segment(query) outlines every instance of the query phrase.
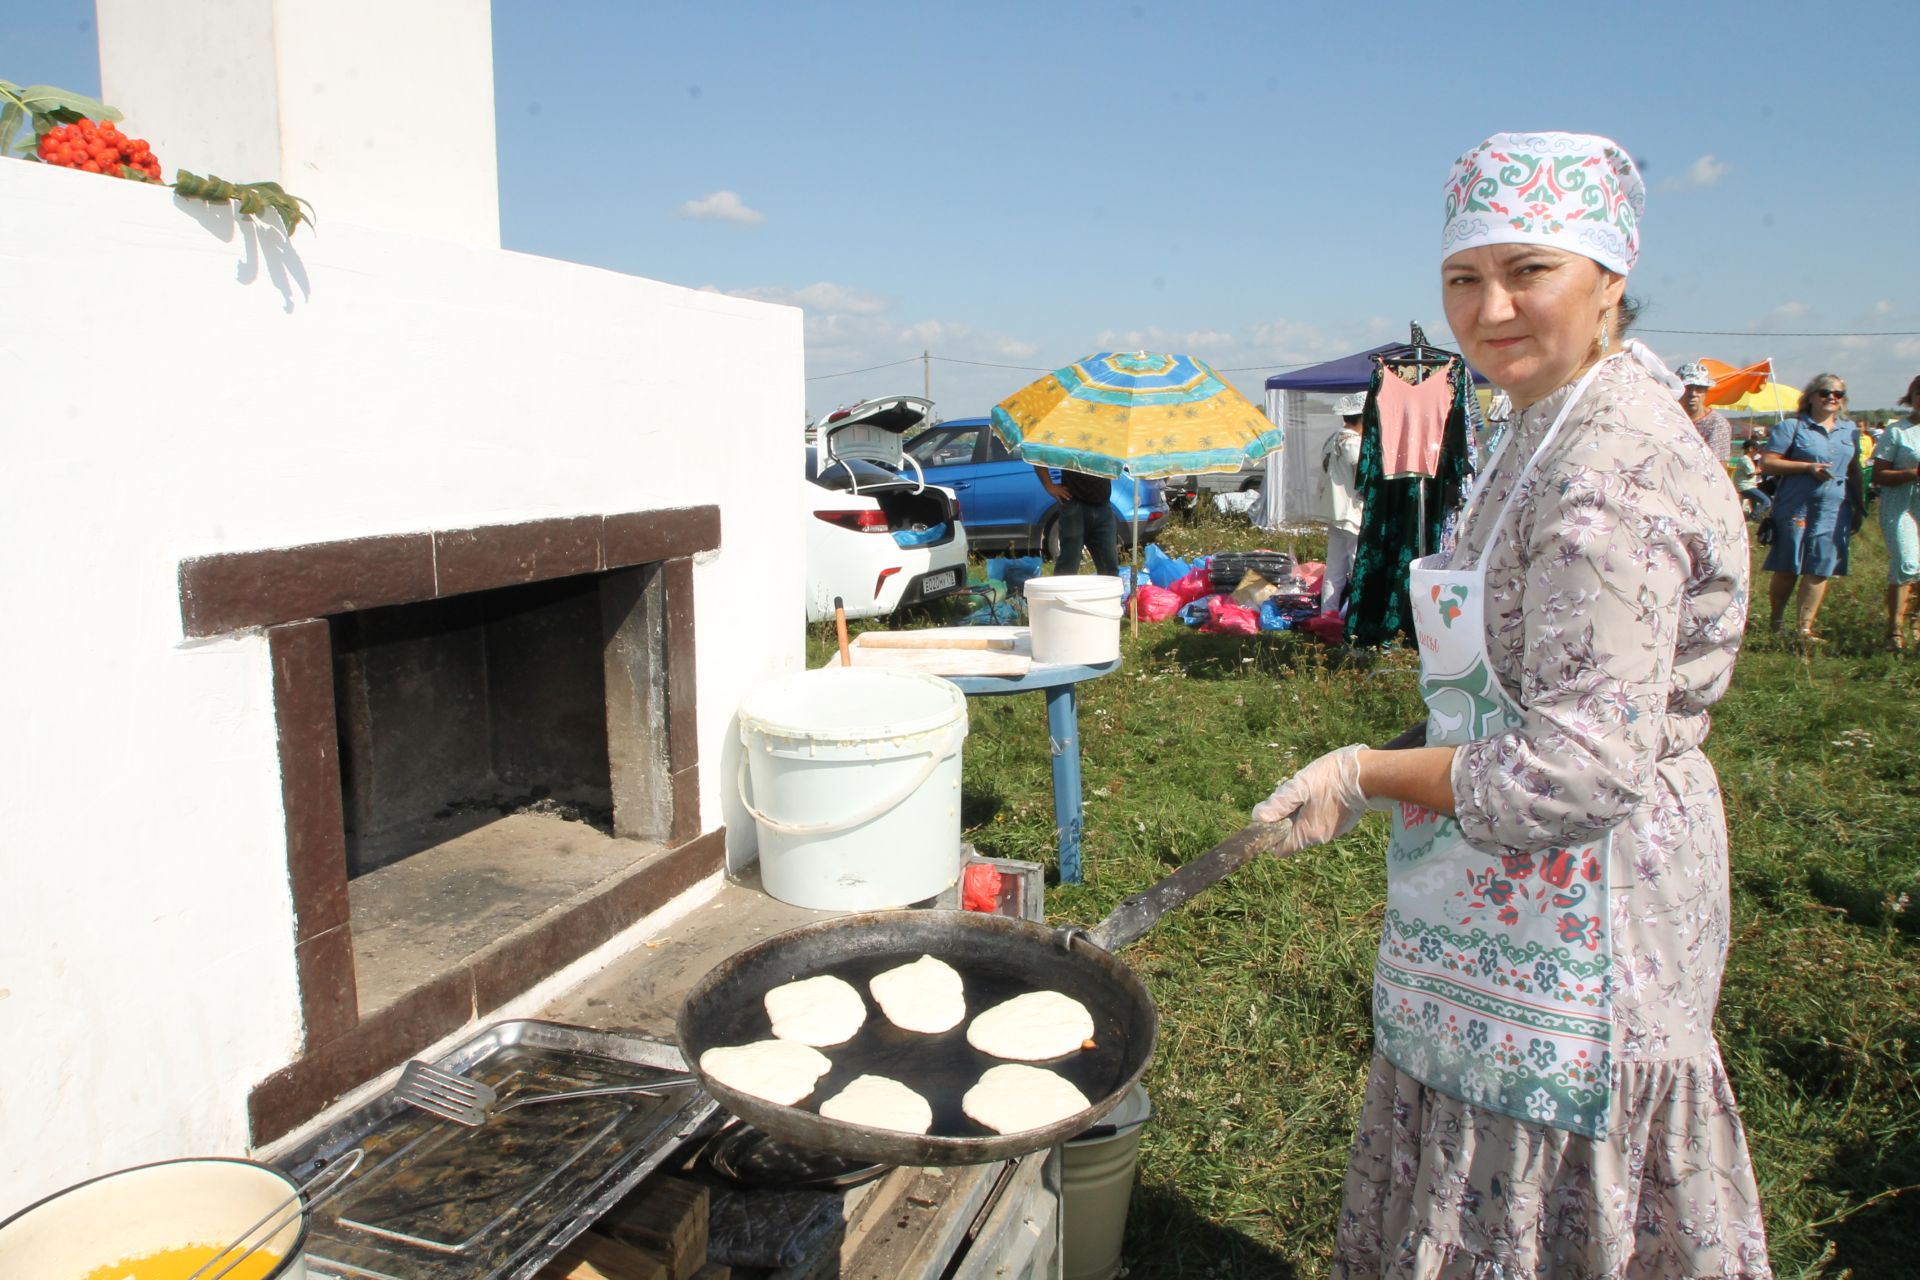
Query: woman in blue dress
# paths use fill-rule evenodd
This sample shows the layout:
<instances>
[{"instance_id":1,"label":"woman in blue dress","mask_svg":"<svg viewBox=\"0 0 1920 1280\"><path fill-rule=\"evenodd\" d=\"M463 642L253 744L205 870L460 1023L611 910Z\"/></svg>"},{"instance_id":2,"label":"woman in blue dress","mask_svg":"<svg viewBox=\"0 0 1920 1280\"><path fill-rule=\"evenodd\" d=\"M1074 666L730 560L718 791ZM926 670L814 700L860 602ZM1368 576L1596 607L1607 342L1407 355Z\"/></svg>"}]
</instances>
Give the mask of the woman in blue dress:
<instances>
[{"instance_id":1,"label":"woman in blue dress","mask_svg":"<svg viewBox=\"0 0 1920 1280\"><path fill-rule=\"evenodd\" d=\"M1888 647L1896 652L1906 649L1906 629L1914 608L1913 584L1920 580L1920 485L1920 427L1914 420L1920 417L1920 377L1915 377L1898 403L1908 410L1908 418L1888 424L1875 455L1873 484L1880 492L1879 517L1888 557Z\"/></svg>"},{"instance_id":2,"label":"woman in blue dress","mask_svg":"<svg viewBox=\"0 0 1920 1280\"><path fill-rule=\"evenodd\" d=\"M1798 590L1797 618L1792 633L1803 641L1820 641L1813 628L1830 577L1847 574L1849 537L1862 521L1858 426L1842 415L1847 393L1840 376L1822 372L1803 389L1798 414L1776 425L1762 450L1761 470L1779 478L1771 514L1773 540L1762 569L1772 574L1769 590L1772 628L1783 631L1786 606Z\"/></svg>"}]
</instances>

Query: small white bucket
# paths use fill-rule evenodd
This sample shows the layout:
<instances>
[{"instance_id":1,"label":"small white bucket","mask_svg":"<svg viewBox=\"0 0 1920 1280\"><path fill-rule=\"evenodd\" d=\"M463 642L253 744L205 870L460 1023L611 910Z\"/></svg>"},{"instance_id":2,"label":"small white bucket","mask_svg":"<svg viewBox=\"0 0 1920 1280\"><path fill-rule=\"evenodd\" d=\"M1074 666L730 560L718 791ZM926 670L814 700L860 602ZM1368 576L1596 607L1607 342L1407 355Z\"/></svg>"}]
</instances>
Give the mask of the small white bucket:
<instances>
[{"instance_id":1,"label":"small white bucket","mask_svg":"<svg viewBox=\"0 0 1920 1280\"><path fill-rule=\"evenodd\" d=\"M1116 661L1120 654L1120 621L1123 615L1124 585L1119 577L1099 575L1033 577L1024 585L1031 629L1032 656L1035 663L1093 665Z\"/></svg>"},{"instance_id":2,"label":"small white bucket","mask_svg":"<svg viewBox=\"0 0 1920 1280\"><path fill-rule=\"evenodd\" d=\"M1145 1088L1137 1083L1119 1105L1093 1131L1064 1143L1062 1182L1063 1246L1063 1280L1110 1280L1119 1273L1126 1220L1136 1173L1141 1132L1153 1113Z\"/></svg>"},{"instance_id":3,"label":"small white bucket","mask_svg":"<svg viewBox=\"0 0 1920 1280\"><path fill-rule=\"evenodd\" d=\"M951 681L913 671L854 668L822 668L782 678L751 690L738 709L743 753L739 780L742 800L756 823L762 884L771 896L793 905L826 910L865 910L901 907L936 896L959 879L961 748L968 729L965 697Z\"/></svg>"},{"instance_id":4,"label":"small white bucket","mask_svg":"<svg viewBox=\"0 0 1920 1280\"><path fill-rule=\"evenodd\" d=\"M219 1249L238 1237L298 1190L293 1182L269 1166L246 1160L205 1158L174 1160L119 1171L58 1192L0 1223L0 1276L55 1280L80 1280L107 1265L194 1245ZM305 1215L297 1213L263 1245L280 1260L267 1267L261 1259L248 1259L231 1274L272 1280L304 1280Z\"/></svg>"}]
</instances>

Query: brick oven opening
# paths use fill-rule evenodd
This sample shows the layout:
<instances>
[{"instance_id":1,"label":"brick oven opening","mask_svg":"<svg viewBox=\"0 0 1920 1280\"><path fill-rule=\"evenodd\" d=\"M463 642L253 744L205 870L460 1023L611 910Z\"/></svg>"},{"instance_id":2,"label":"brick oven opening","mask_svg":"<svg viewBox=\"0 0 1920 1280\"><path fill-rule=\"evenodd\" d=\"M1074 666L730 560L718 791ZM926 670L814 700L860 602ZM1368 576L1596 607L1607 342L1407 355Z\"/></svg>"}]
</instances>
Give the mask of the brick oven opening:
<instances>
[{"instance_id":1,"label":"brick oven opening","mask_svg":"<svg viewBox=\"0 0 1920 1280\"><path fill-rule=\"evenodd\" d=\"M589 893L660 846L669 807L659 572L656 566L639 566L340 614L329 618L353 946L360 1012L363 1017L548 911Z\"/></svg>"}]
</instances>

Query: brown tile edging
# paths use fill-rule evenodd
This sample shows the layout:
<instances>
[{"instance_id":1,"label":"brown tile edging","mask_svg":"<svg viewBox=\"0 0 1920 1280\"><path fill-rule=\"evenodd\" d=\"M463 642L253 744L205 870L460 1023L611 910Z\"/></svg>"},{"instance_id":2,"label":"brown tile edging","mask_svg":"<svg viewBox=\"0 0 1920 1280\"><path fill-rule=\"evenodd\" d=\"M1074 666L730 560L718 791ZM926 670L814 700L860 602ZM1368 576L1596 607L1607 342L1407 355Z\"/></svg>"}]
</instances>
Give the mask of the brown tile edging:
<instances>
[{"instance_id":1,"label":"brown tile edging","mask_svg":"<svg viewBox=\"0 0 1920 1280\"><path fill-rule=\"evenodd\" d=\"M482 951L464 965L411 992L333 1040L316 1047L311 1041L304 1056L259 1082L249 1096L249 1118L253 1144L259 1146L283 1136L351 1090L395 1066L580 957L725 865L725 829L718 828L648 859L603 893Z\"/></svg>"},{"instance_id":2,"label":"brown tile edging","mask_svg":"<svg viewBox=\"0 0 1920 1280\"><path fill-rule=\"evenodd\" d=\"M667 766L670 788L669 839L676 842L689 838L701 829L698 765L697 665L696 660L694 577L692 560L684 558L667 561L663 568L665 591L664 647L666 651L666 705Z\"/></svg>"},{"instance_id":3,"label":"brown tile edging","mask_svg":"<svg viewBox=\"0 0 1920 1280\"><path fill-rule=\"evenodd\" d=\"M716 505L548 519L500 525L359 538L281 548L215 554L181 561L178 573L183 632L192 638L355 611L689 556L721 547L721 515Z\"/></svg>"},{"instance_id":4,"label":"brown tile edging","mask_svg":"<svg viewBox=\"0 0 1920 1280\"><path fill-rule=\"evenodd\" d=\"M268 631L290 888L295 910L295 956L304 1025L308 1043L324 1042L347 1032L357 1021L356 981L351 946L347 876L329 628L323 620L274 627Z\"/></svg>"}]
</instances>

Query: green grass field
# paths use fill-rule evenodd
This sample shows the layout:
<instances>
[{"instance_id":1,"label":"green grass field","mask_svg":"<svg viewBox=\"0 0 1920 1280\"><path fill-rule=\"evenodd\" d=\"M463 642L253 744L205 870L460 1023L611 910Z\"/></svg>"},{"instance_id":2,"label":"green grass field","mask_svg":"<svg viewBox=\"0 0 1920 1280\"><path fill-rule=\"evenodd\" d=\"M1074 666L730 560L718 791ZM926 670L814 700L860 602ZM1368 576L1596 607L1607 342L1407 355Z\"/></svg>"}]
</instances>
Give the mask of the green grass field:
<instances>
[{"instance_id":1,"label":"green grass field","mask_svg":"<svg viewBox=\"0 0 1920 1280\"><path fill-rule=\"evenodd\" d=\"M1754 573L1760 609L1706 748L1720 772L1731 826L1734 941L1719 1013L1719 1037L1743 1110L1761 1184L1774 1264L1780 1277L1920 1275L1920 857L1913 848L1919 774L1913 723L1920 697L1920 658L1882 654L1884 553L1872 520L1854 544L1854 576L1834 582L1821 621L1831 643L1804 657L1765 636L1764 578ZM1384 896L1385 817L1375 815L1337 844L1249 868L1161 924L1124 955L1154 990L1162 1015L1160 1051L1147 1081L1157 1114L1146 1132L1125 1260L1133 1279L1324 1275L1351 1134L1370 1053L1369 979ZM1290 634L1214 638L1168 623L1142 625L1119 673L1081 688L1087 872L1084 886L1049 888L1050 918L1084 924L1237 828L1278 779L1323 751L1354 741L1379 742L1421 717L1411 653L1342 655ZM1045 714L1039 697L975 699L965 758L963 826L981 853L1052 863L1054 841ZM1168 530L1162 544L1176 555L1264 545L1246 522L1206 519ZM826 656L827 630L810 635L813 662ZM1302 537L1293 548L1305 559L1320 554L1319 541Z\"/></svg>"}]
</instances>

